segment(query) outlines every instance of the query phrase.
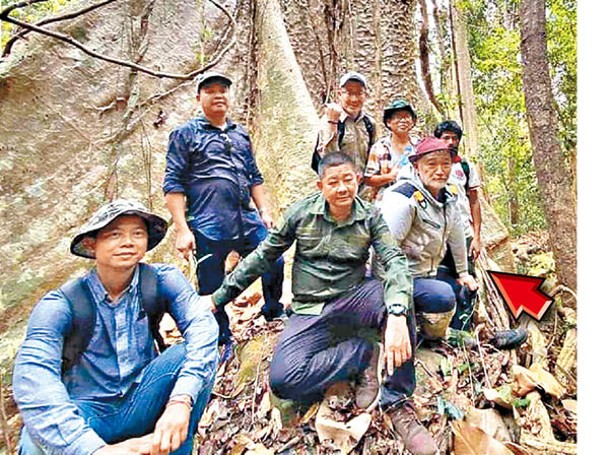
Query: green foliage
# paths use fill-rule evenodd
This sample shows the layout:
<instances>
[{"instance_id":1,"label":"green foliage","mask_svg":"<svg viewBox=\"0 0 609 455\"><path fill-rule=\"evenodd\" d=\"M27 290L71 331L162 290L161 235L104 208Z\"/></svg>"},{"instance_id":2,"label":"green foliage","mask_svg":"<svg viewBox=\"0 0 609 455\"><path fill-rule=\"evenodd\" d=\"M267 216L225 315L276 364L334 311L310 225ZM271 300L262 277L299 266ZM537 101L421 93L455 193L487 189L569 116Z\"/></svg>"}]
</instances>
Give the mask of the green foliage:
<instances>
[{"instance_id":1,"label":"green foliage","mask_svg":"<svg viewBox=\"0 0 609 455\"><path fill-rule=\"evenodd\" d=\"M533 276L545 277L554 272L555 270L555 264L552 252L543 252L545 253L540 253L533 256L531 258L529 266L527 273Z\"/></svg>"},{"instance_id":2,"label":"green foliage","mask_svg":"<svg viewBox=\"0 0 609 455\"><path fill-rule=\"evenodd\" d=\"M522 67L520 53L519 0L464 0L457 3L466 20L472 67L472 81L475 93L479 127L480 158L484 166L486 191L491 197L493 207L514 236L533 229L545 228L546 224L533 162L522 83ZM574 154L576 142L576 27L575 1L571 0L548 0L548 55L551 67L554 93L560 119L559 132L567 160Z\"/></svg>"},{"instance_id":3,"label":"green foliage","mask_svg":"<svg viewBox=\"0 0 609 455\"><path fill-rule=\"evenodd\" d=\"M21 21L31 23L35 23L45 18L54 16L61 8L70 3L73 0L49 0L44 2L33 4L26 7L13 10L10 14L10 16ZM3 50L6 43L15 32L20 30L19 28L10 23L2 21L0 24L0 45ZM2 10L6 7L3 3Z\"/></svg>"},{"instance_id":4,"label":"green foliage","mask_svg":"<svg viewBox=\"0 0 609 455\"><path fill-rule=\"evenodd\" d=\"M516 408L525 408L529 406L530 404L530 400L527 396L522 398L516 398L510 403Z\"/></svg>"}]
</instances>

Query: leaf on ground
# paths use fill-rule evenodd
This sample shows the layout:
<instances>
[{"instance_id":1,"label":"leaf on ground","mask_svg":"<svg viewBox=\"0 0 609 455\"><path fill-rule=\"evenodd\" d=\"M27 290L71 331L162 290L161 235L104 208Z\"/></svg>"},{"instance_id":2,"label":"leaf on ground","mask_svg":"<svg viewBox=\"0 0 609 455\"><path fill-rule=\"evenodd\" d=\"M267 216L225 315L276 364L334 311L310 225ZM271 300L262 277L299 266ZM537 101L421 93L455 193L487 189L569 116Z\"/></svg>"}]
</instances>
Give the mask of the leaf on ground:
<instances>
[{"instance_id":1,"label":"leaf on ground","mask_svg":"<svg viewBox=\"0 0 609 455\"><path fill-rule=\"evenodd\" d=\"M303 425L309 422L313 416L315 416L319 409L320 403L318 402L311 405L300 421L300 424Z\"/></svg>"},{"instance_id":2,"label":"leaf on ground","mask_svg":"<svg viewBox=\"0 0 609 455\"><path fill-rule=\"evenodd\" d=\"M533 376L529 370L521 366L517 365L513 365L512 369L514 377L514 385L512 390L514 395L518 397L522 397L535 389L536 384Z\"/></svg>"},{"instance_id":3,"label":"leaf on ground","mask_svg":"<svg viewBox=\"0 0 609 455\"><path fill-rule=\"evenodd\" d=\"M266 391L263 396L258 407L257 414L258 418L264 418L271 409L272 405L271 404L270 395L270 391Z\"/></svg>"},{"instance_id":4,"label":"leaf on ground","mask_svg":"<svg viewBox=\"0 0 609 455\"><path fill-rule=\"evenodd\" d=\"M569 411L574 413L577 414L577 401L572 399L564 399L566 400L562 400L563 407Z\"/></svg>"},{"instance_id":5,"label":"leaf on ground","mask_svg":"<svg viewBox=\"0 0 609 455\"><path fill-rule=\"evenodd\" d=\"M514 395L522 397L527 394L536 387L540 387L548 394L560 399L564 394L565 390L550 372L544 369L537 363L533 363L529 369L516 365L513 366L514 377L516 386L514 388Z\"/></svg>"},{"instance_id":6,"label":"leaf on ground","mask_svg":"<svg viewBox=\"0 0 609 455\"><path fill-rule=\"evenodd\" d=\"M273 455L276 453L272 450L267 448L263 444L259 443L247 448L249 449L245 453L245 455Z\"/></svg>"},{"instance_id":7,"label":"leaf on ground","mask_svg":"<svg viewBox=\"0 0 609 455\"><path fill-rule=\"evenodd\" d=\"M483 389L483 394L487 400L497 404L502 407L509 409L511 408L513 399L512 392L512 388L508 385L504 385L498 389L486 388Z\"/></svg>"},{"instance_id":8,"label":"leaf on ground","mask_svg":"<svg viewBox=\"0 0 609 455\"><path fill-rule=\"evenodd\" d=\"M454 443L454 455L511 455L513 453L502 443L490 436L481 429L470 425L462 421L456 421L450 423L452 429L455 436Z\"/></svg>"},{"instance_id":9,"label":"leaf on ground","mask_svg":"<svg viewBox=\"0 0 609 455\"><path fill-rule=\"evenodd\" d=\"M529 369L534 376L537 385L543 389L547 393L551 395L556 398L560 399L564 395L565 391L564 387L559 383L551 373L541 367L538 363L534 363Z\"/></svg>"}]
</instances>

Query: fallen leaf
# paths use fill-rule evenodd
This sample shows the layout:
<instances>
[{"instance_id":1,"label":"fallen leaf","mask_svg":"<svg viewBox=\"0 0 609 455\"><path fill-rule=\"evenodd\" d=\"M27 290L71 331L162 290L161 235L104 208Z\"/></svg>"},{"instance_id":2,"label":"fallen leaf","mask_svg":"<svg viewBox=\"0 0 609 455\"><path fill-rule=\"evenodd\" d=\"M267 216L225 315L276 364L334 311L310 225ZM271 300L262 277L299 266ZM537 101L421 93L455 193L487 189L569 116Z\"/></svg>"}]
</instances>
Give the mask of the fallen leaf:
<instances>
[{"instance_id":1,"label":"fallen leaf","mask_svg":"<svg viewBox=\"0 0 609 455\"><path fill-rule=\"evenodd\" d=\"M265 417L270 410L272 406L271 405L270 395L269 391L266 391L263 396L259 405L258 408L257 414L259 418L261 418Z\"/></svg>"},{"instance_id":2,"label":"fallen leaf","mask_svg":"<svg viewBox=\"0 0 609 455\"><path fill-rule=\"evenodd\" d=\"M509 431L500 413L494 409L481 409L471 408L465 418L466 423L472 426L482 429L485 433L501 442L511 442Z\"/></svg>"},{"instance_id":3,"label":"fallen leaf","mask_svg":"<svg viewBox=\"0 0 609 455\"><path fill-rule=\"evenodd\" d=\"M513 454L506 446L489 435L479 428L468 424L462 421L449 422L455 436L454 443L454 455L511 455Z\"/></svg>"},{"instance_id":4,"label":"fallen leaf","mask_svg":"<svg viewBox=\"0 0 609 455\"><path fill-rule=\"evenodd\" d=\"M247 448L249 449L245 453L245 455L273 455L276 453L272 450L267 448L262 444L259 443Z\"/></svg>"},{"instance_id":5,"label":"fallen leaf","mask_svg":"<svg viewBox=\"0 0 609 455\"><path fill-rule=\"evenodd\" d=\"M300 425L303 425L309 422L312 417L318 412L320 404L319 402L312 404L309 408L300 421Z\"/></svg>"},{"instance_id":6,"label":"fallen leaf","mask_svg":"<svg viewBox=\"0 0 609 455\"><path fill-rule=\"evenodd\" d=\"M563 407L569 411L574 413L577 414L577 401L572 399L564 399L566 400L562 400Z\"/></svg>"},{"instance_id":7,"label":"fallen leaf","mask_svg":"<svg viewBox=\"0 0 609 455\"><path fill-rule=\"evenodd\" d=\"M319 406L315 422L315 428L317 432L319 440L324 446L333 446L339 448L342 454L348 454L359 442L370 426L371 420L371 415L367 413L363 413L347 421L339 421L336 417L345 417L341 412L349 405L352 400L352 394L351 389L348 383L339 382L335 384L327 391L323 401Z\"/></svg>"},{"instance_id":8,"label":"fallen leaf","mask_svg":"<svg viewBox=\"0 0 609 455\"><path fill-rule=\"evenodd\" d=\"M487 400L497 404L502 407L509 409L511 408L512 396L512 388L505 385L498 389L485 388L482 390L484 395Z\"/></svg>"},{"instance_id":9,"label":"fallen leaf","mask_svg":"<svg viewBox=\"0 0 609 455\"><path fill-rule=\"evenodd\" d=\"M512 390L513 394L518 397L522 397L532 391L535 387L535 380L532 375L530 371L525 368L518 365L513 365L514 383Z\"/></svg>"},{"instance_id":10,"label":"fallen leaf","mask_svg":"<svg viewBox=\"0 0 609 455\"><path fill-rule=\"evenodd\" d=\"M538 363L534 363L529 369L534 376L535 381L538 386L542 388L545 392L559 399L564 395L565 391L564 387L557 381L553 375L546 370L541 367Z\"/></svg>"}]
</instances>

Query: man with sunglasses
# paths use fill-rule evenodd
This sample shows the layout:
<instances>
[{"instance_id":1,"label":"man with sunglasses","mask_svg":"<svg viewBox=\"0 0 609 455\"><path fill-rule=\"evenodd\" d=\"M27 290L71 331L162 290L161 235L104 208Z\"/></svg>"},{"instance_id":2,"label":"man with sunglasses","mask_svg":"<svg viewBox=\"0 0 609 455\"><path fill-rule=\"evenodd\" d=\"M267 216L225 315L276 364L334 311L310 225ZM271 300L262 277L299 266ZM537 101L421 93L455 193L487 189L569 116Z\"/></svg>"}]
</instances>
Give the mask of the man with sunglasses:
<instances>
[{"instance_id":1,"label":"man with sunglasses","mask_svg":"<svg viewBox=\"0 0 609 455\"><path fill-rule=\"evenodd\" d=\"M263 178L256 164L249 135L244 128L229 118L231 80L220 72L206 72L196 79L197 100L203 113L179 127L170 134L164 183L163 188L168 209L172 215L176 232L175 247L186 260L194 249L197 260L197 273L200 295L210 294L220 287L224 278L224 262L230 252L235 251L245 258L267 235L267 230L275 225L266 205L263 186ZM270 320L283 314L283 307L279 300L282 294L283 274L283 260L281 256L262 277L265 304L262 311L266 319ZM231 335L228 318L224 308L219 308L215 314L220 328L219 345L230 345Z\"/></svg>"}]
</instances>

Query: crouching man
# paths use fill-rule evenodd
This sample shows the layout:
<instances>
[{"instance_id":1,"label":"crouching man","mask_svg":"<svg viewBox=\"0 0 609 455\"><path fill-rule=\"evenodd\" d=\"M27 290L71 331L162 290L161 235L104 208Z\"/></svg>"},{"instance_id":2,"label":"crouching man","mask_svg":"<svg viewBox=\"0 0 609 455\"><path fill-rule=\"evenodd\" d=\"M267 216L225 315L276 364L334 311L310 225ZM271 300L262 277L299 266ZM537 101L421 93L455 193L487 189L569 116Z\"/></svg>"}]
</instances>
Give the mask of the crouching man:
<instances>
[{"instance_id":1,"label":"crouching man","mask_svg":"<svg viewBox=\"0 0 609 455\"><path fill-rule=\"evenodd\" d=\"M267 272L278 257L296 241L292 275L293 295L293 312L275 349L270 368L270 382L272 390L279 397L305 403L320 400L327 389L336 382L358 378L359 384L356 394L356 403L360 408L371 410L378 402L389 414L407 449L414 454L433 454L438 449L432 437L417 420L409 397L416 386L412 354L415 331L411 301L412 283L405 258L397 246L379 212L370 204L356 196L358 188L358 172L352 160L340 152L325 154L320 162L318 187L320 191L294 204L286 211L284 219L255 250L241 262L212 296L212 303L219 309L236 297L260 275ZM387 273L384 282L365 278L366 263L372 245ZM387 374L386 382L381 387L382 346L364 337L363 332L384 331L384 345Z\"/></svg>"},{"instance_id":2,"label":"crouching man","mask_svg":"<svg viewBox=\"0 0 609 455\"><path fill-rule=\"evenodd\" d=\"M408 157L415 169L414 178L396 183L385 191L381 205L382 214L395 238L408 258L414 281L414 304L417 316L421 321L423 336L431 339L444 337L455 311L457 298L471 300L471 294L476 292L478 287L474 278L468 273L466 244L462 221L456 202L456 193L452 193L447 187L447 183L455 156L447 144L439 139L427 137L416 146L416 153ZM458 278L437 276L437 270L447 250L447 246L450 246Z\"/></svg>"},{"instance_id":3,"label":"crouching man","mask_svg":"<svg viewBox=\"0 0 609 455\"><path fill-rule=\"evenodd\" d=\"M218 358L217 347L218 328L210 309L204 305L183 275L173 266L161 264L147 265L140 262L146 252L156 246L164 237L167 227L165 220L151 213L140 203L122 200L105 205L98 210L72 241L71 253L94 260L96 266L84 276L48 293L38 302L29 319L26 338L17 355L13 379L14 396L24 421L19 447L19 454L190 454L197 425L213 387ZM158 331L158 325L163 312L171 313L184 337L184 343L175 345L158 354L155 341L161 350L164 346Z\"/></svg>"}]
</instances>

